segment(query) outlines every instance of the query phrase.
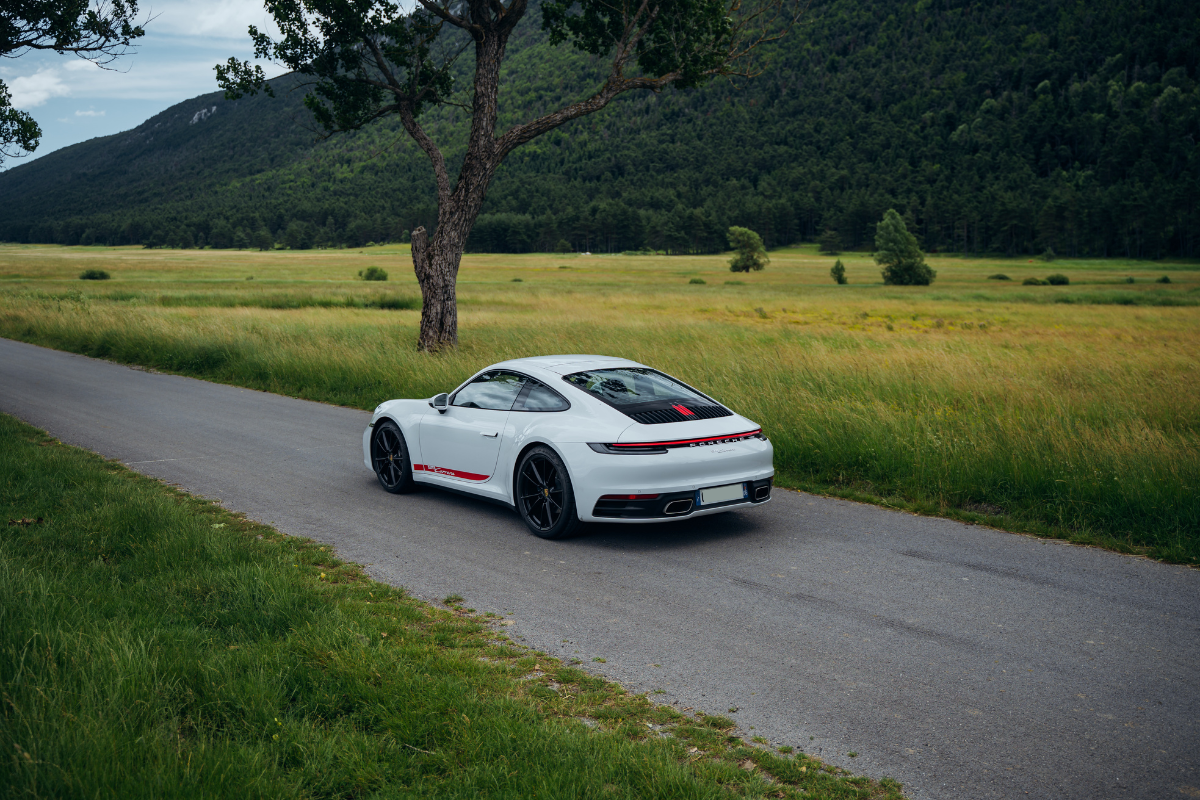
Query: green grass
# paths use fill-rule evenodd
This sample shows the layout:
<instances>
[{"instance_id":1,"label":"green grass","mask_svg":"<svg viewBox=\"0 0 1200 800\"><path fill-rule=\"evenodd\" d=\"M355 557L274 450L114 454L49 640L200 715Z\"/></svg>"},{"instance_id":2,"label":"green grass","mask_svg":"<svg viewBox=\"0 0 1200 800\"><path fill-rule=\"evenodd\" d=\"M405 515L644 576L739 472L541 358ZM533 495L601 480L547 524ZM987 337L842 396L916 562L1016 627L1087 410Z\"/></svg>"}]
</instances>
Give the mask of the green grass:
<instances>
[{"instance_id":1,"label":"green grass","mask_svg":"<svg viewBox=\"0 0 1200 800\"><path fill-rule=\"evenodd\" d=\"M683 714L536 652L509 644L481 617L416 602L401 590L368 580L356 565L340 562L316 542L289 538L73 447L67 447L6 415L0 419L0 679L0 794L11 797L167 797L712 798L764 796L838 798L899 797L897 783L875 783L801 754L788 758L745 744L725 717Z\"/></svg>"},{"instance_id":2,"label":"green grass","mask_svg":"<svg viewBox=\"0 0 1200 800\"><path fill-rule=\"evenodd\" d=\"M425 397L450 389L483 365L507 358L561 352L600 352L632 358L677 374L764 426L774 443L780 485L1194 564L1200 562L1200 393L1189 390L1200 382L1200 271L1196 264L1059 259L1052 269L1070 277L1070 286L1021 286L1023 278L1049 274L1046 265L1029 261L930 257L939 277L932 287L884 287L868 255L842 254L850 285L836 286L828 276L831 260L806 246L775 251L768 269L729 281L727 257L577 256L565 271L558 255L465 255L459 277L460 347L434 357L415 353L418 295L405 248L371 248L370 260L387 265L393 279L383 295L355 277L367 255L358 251L238 252L0 246L0 335L94 356L367 410L388 397ZM88 263L113 273L113 280L80 291L75 275ZM380 311L376 296L411 301L403 308ZM1171 284L1153 283L1168 270ZM1001 271L1012 281L988 280Z\"/></svg>"}]
</instances>

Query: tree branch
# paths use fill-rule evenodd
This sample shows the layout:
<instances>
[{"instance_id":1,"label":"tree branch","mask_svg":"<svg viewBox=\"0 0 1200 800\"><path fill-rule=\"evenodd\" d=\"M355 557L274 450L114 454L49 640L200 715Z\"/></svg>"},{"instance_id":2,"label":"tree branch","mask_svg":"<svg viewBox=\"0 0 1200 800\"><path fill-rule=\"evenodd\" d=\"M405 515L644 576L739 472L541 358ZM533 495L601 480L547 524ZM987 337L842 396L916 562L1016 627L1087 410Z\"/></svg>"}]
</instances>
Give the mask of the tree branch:
<instances>
[{"instance_id":1,"label":"tree branch","mask_svg":"<svg viewBox=\"0 0 1200 800\"><path fill-rule=\"evenodd\" d=\"M432 163L438 188L439 206L443 206L450 198L450 183L443 155L436 145L419 124L414 116L411 102L400 100L396 105L397 110L405 129L427 155Z\"/></svg>"},{"instance_id":2,"label":"tree branch","mask_svg":"<svg viewBox=\"0 0 1200 800\"><path fill-rule=\"evenodd\" d=\"M525 124L516 125L497 140L495 150L497 160L502 159L519 146L571 120L599 111L621 93L642 88L657 92L678 78L678 73L670 73L657 78L642 77L629 79L614 75L609 78L601 89L590 98L570 105Z\"/></svg>"}]
</instances>

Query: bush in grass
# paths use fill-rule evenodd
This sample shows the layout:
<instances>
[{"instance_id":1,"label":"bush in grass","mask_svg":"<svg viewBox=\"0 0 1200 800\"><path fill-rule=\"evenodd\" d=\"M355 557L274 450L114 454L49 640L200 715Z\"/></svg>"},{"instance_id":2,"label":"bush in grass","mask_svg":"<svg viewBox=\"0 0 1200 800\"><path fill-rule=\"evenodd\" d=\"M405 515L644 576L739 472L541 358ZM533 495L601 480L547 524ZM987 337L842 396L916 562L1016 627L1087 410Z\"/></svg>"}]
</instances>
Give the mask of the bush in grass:
<instances>
[{"instance_id":1,"label":"bush in grass","mask_svg":"<svg viewBox=\"0 0 1200 800\"><path fill-rule=\"evenodd\" d=\"M380 267L372 266L360 271L357 274L365 281L388 281L388 273Z\"/></svg>"},{"instance_id":2,"label":"bush in grass","mask_svg":"<svg viewBox=\"0 0 1200 800\"><path fill-rule=\"evenodd\" d=\"M839 235L835 230L830 229L826 229L821 235L818 240L818 248L820 253L834 255L841 253L842 245Z\"/></svg>"},{"instance_id":3,"label":"bush in grass","mask_svg":"<svg viewBox=\"0 0 1200 800\"><path fill-rule=\"evenodd\" d=\"M705 280L701 278L693 278L689 280L689 284L698 285L702 285L707 284Z\"/></svg>"},{"instance_id":4,"label":"bush in grass","mask_svg":"<svg viewBox=\"0 0 1200 800\"><path fill-rule=\"evenodd\" d=\"M1126 284L1131 284L1135 282L1135 280L1132 276L1128 276L1125 280Z\"/></svg>"},{"instance_id":5,"label":"bush in grass","mask_svg":"<svg viewBox=\"0 0 1200 800\"><path fill-rule=\"evenodd\" d=\"M881 267L884 283L890 285L930 285L936 277L936 271L927 265L915 236L908 231L903 219L894 209L889 209L877 227L874 258Z\"/></svg>"},{"instance_id":6,"label":"bush in grass","mask_svg":"<svg viewBox=\"0 0 1200 800\"><path fill-rule=\"evenodd\" d=\"M572 251L572 248L570 242L564 239L560 239L555 246L554 252L559 253L568 253Z\"/></svg>"},{"instance_id":7,"label":"bush in grass","mask_svg":"<svg viewBox=\"0 0 1200 800\"><path fill-rule=\"evenodd\" d=\"M1159 279L1155 282L1162 284L1167 284L1171 283L1170 277L1164 275Z\"/></svg>"},{"instance_id":8,"label":"bush in grass","mask_svg":"<svg viewBox=\"0 0 1200 800\"><path fill-rule=\"evenodd\" d=\"M1048 281L1035 277L1030 277L1025 279L1022 283L1023 285L1032 286L1048 285Z\"/></svg>"},{"instance_id":9,"label":"bush in grass","mask_svg":"<svg viewBox=\"0 0 1200 800\"><path fill-rule=\"evenodd\" d=\"M761 271L769 262L765 247L759 234L747 228L734 226L729 228L728 233L729 244L736 252L734 258L730 262L730 271L737 272Z\"/></svg>"},{"instance_id":10,"label":"bush in grass","mask_svg":"<svg viewBox=\"0 0 1200 800\"><path fill-rule=\"evenodd\" d=\"M1053 274L1047 277L1046 281L1049 285L1062 286L1069 285L1070 282L1068 277L1062 274Z\"/></svg>"},{"instance_id":11,"label":"bush in grass","mask_svg":"<svg viewBox=\"0 0 1200 800\"><path fill-rule=\"evenodd\" d=\"M1012 279L1010 277L1001 273L988 276L989 280L1005 281L1009 281Z\"/></svg>"},{"instance_id":12,"label":"bush in grass","mask_svg":"<svg viewBox=\"0 0 1200 800\"><path fill-rule=\"evenodd\" d=\"M1047 262L1053 262L1056 258L1056 254L1052 248L1048 247L1038 258L1042 261Z\"/></svg>"},{"instance_id":13,"label":"bush in grass","mask_svg":"<svg viewBox=\"0 0 1200 800\"><path fill-rule=\"evenodd\" d=\"M836 284L843 285L848 283L845 268L842 261L838 259L831 268L830 274Z\"/></svg>"},{"instance_id":14,"label":"bush in grass","mask_svg":"<svg viewBox=\"0 0 1200 800\"><path fill-rule=\"evenodd\" d=\"M110 275L105 270L89 269L80 274L80 280L110 280Z\"/></svg>"}]
</instances>

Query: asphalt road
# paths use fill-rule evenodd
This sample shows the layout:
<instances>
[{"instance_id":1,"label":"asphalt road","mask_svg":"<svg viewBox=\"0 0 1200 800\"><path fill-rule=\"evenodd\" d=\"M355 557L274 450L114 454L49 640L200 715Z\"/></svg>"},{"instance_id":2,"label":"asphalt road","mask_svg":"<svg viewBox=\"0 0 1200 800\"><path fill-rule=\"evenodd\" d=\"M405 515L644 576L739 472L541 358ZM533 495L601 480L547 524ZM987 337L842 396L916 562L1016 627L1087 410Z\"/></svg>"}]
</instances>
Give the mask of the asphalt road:
<instances>
[{"instance_id":1,"label":"asphalt road","mask_svg":"<svg viewBox=\"0 0 1200 800\"><path fill-rule=\"evenodd\" d=\"M368 565L370 575L432 600L457 592L473 608L511 614L513 634L542 651L576 659L637 691L664 690L656 699L734 717L747 734L794 746L864 774L897 778L912 798L1069 797L1199 797L1200 783L1200 571L782 490L769 505L750 511L656 526L591 526L581 538L555 543L537 539L506 509L434 490L398 497L383 492L361 462L360 436L369 416L362 412L135 369L0 339L0 409L80 445L292 533L328 542L344 558Z\"/></svg>"}]
</instances>

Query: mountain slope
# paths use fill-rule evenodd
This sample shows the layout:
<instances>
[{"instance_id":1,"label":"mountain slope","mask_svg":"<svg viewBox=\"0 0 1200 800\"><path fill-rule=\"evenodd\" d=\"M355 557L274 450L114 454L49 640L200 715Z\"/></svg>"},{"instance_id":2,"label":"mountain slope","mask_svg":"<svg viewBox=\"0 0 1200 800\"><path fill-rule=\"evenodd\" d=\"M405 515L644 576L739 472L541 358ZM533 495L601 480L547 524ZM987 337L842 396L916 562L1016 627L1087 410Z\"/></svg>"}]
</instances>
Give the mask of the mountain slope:
<instances>
[{"instance_id":1,"label":"mountain slope","mask_svg":"<svg viewBox=\"0 0 1200 800\"><path fill-rule=\"evenodd\" d=\"M724 247L722 231L730 224L747 224L776 246L834 228L849 246L867 245L884 210L898 208L930 249L1141 256L1200 255L1200 10L1183 0L975 3L958 0L834 0L813 8L801 29L769 51L764 73L750 81L716 82L697 91L623 97L602 113L572 123L513 153L495 180L470 246L493 250L548 249L564 237L577 248L707 250ZM0 174L0 237L18 241L182 242L231 229L264 230L294 246L394 238L406 229L436 223L431 169L394 122L317 143L294 91L276 99L260 97L231 102L214 93L180 104L127 133L76 145ZM511 46L502 99L505 123L521 120L583 95L599 75L589 58L545 44L535 11ZM460 154L465 117L449 107L422 118L453 160Z\"/></svg>"}]
</instances>

